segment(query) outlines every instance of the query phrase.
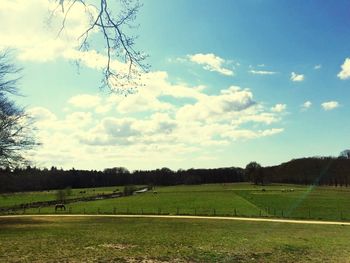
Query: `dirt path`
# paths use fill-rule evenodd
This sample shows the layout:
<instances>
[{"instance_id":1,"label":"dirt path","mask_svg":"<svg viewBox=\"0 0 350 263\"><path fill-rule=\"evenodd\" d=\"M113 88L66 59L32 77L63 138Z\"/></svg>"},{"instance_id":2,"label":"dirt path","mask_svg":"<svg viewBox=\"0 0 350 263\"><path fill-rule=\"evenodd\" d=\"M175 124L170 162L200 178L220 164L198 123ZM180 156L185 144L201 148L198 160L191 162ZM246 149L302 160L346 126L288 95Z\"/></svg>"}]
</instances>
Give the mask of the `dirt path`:
<instances>
[{"instance_id":1,"label":"dirt path","mask_svg":"<svg viewBox=\"0 0 350 263\"><path fill-rule=\"evenodd\" d=\"M122 218L151 218L174 219L187 219L210 220L228 220L238 221L261 222L286 223L299 224L305 224L328 225L335 225L350 226L350 222L328 221L304 220L277 219L261 218L255 218L235 217L203 216L194 216L160 215L3 215L5 216L0 216L0 218L14 218L37 217L99 217Z\"/></svg>"}]
</instances>

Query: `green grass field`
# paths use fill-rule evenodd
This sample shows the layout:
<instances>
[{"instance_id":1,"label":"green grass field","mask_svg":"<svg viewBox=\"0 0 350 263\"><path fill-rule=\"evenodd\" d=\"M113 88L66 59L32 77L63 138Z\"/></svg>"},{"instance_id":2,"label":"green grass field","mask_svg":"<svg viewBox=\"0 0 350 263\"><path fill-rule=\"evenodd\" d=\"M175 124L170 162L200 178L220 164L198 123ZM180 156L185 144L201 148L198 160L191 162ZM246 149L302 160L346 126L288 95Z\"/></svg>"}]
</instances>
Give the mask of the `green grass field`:
<instances>
[{"instance_id":1,"label":"green grass field","mask_svg":"<svg viewBox=\"0 0 350 263\"><path fill-rule=\"evenodd\" d=\"M12 218L0 217L0 262L148 262L350 262L350 249L348 245L350 238L350 227L329 225L304 225L284 223L229 221L194 219L174 219L83 217L38 217ZM246 183L184 186L157 187L155 191L126 197L68 204L68 211L59 213L85 214L108 213L129 213L209 215L265 216L276 217L307 218L329 220L350 220L350 190L346 188L322 187L312 187L293 185L279 185L257 186ZM55 200L55 191L45 192L21 193L2 196L0 206L30 202L29 200ZM94 189L73 189L71 198L81 196L80 191L86 191L85 196L112 192L120 186ZM54 207L41 207L40 213L45 214L55 213ZM39 209L28 209L24 212L30 214L38 213Z\"/></svg>"},{"instance_id":2,"label":"green grass field","mask_svg":"<svg viewBox=\"0 0 350 263\"><path fill-rule=\"evenodd\" d=\"M99 218L81 217L77 216L73 218L45 218L41 217L13 218L0 218L0 262L321 262L349 262L350 256L350 249L348 243L350 239L350 227L344 226L301 225L297 224L207 220L173 219Z\"/></svg>"},{"instance_id":3,"label":"green grass field","mask_svg":"<svg viewBox=\"0 0 350 263\"><path fill-rule=\"evenodd\" d=\"M6 207L23 204L23 203L27 203L56 200L56 196L57 190L50 190L48 191L26 192L11 193L5 194L0 194L0 207ZM89 188L71 189L71 193L68 198L75 198L93 196L100 194L109 194L113 193L113 191L117 190L123 191L123 186L114 186L112 187L105 187ZM86 193L79 193L84 192Z\"/></svg>"},{"instance_id":4,"label":"green grass field","mask_svg":"<svg viewBox=\"0 0 350 263\"><path fill-rule=\"evenodd\" d=\"M94 201L73 203L69 204L66 213L70 212L74 214L84 213L89 214L101 213L136 214L176 214L199 215L221 215L258 217L260 216L310 219L333 220L350 220L350 189L330 187L312 187L296 185L279 185L257 186L245 183L237 184L221 184L186 186L156 187L157 195L150 192L142 194L119 198ZM8 203L25 201L24 194L16 194L7 196ZM54 207L41 207L40 213L54 213ZM94 193L102 192L107 193L119 187L96 189ZM36 209L26 209L26 213L35 214L40 211ZM43 193L33 193L36 199ZM76 196L80 194L78 190L74 190ZM46 194L46 198L52 194L54 199L54 193ZM90 188L86 194L92 194ZM282 191L292 189L294 191Z\"/></svg>"}]
</instances>

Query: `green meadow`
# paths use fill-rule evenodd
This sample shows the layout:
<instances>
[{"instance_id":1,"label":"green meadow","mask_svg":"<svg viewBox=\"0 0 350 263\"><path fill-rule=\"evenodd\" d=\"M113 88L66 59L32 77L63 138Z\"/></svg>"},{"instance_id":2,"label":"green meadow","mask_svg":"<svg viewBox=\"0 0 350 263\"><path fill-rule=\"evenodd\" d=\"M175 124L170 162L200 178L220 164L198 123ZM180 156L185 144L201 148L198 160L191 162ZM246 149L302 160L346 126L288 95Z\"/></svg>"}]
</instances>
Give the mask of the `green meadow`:
<instances>
[{"instance_id":1,"label":"green meadow","mask_svg":"<svg viewBox=\"0 0 350 263\"><path fill-rule=\"evenodd\" d=\"M27 203L38 202L51 201L56 200L57 196L57 190L49 190L47 191L24 192L12 193L6 193L0 194L0 207L7 207ZM67 199L72 199L82 197L86 197L93 196L101 194L109 194L113 193L113 191L117 190L122 191L124 186L113 186L111 187L84 188L75 189L71 189L70 192L71 192Z\"/></svg>"},{"instance_id":2,"label":"green meadow","mask_svg":"<svg viewBox=\"0 0 350 263\"><path fill-rule=\"evenodd\" d=\"M219 184L184 186L156 187L153 191L125 197L67 204L67 210L56 213L89 214L95 214L99 213L106 214L168 214L237 216L260 217L276 217L329 220L350 220L350 189L346 188L326 187L315 187L295 185L276 185L258 186L246 183L237 184ZM54 201L55 195L53 191L49 193L37 192L32 193L7 195L7 204L25 202L32 194L36 198L50 198ZM16 212L32 214L42 213L47 214L54 213L54 206L31 209ZM116 189L122 190L122 187L110 187L106 188L86 189L86 195L93 195L99 193L111 193ZM82 189L74 189L75 196L79 196Z\"/></svg>"},{"instance_id":3,"label":"green meadow","mask_svg":"<svg viewBox=\"0 0 350 263\"><path fill-rule=\"evenodd\" d=\"M350 227L346 226L322 225L309 225L282 223L181 219L120 218L111 218L101 217L97 218L76 216L68 218L58 217L45 217L35 216L22 218L8 218L0 217L0 262L287 262L349 262L350 250L348 243L350 239Z\"/></svg>"}]
</instances>

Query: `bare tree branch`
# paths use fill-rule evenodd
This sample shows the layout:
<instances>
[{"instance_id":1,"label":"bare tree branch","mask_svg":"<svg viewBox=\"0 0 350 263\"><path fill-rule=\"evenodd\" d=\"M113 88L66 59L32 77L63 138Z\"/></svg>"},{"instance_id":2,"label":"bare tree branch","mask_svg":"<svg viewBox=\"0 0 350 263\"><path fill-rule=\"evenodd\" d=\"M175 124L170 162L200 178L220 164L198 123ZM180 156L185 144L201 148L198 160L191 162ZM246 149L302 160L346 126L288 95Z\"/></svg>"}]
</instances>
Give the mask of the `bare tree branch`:
<instances>
[{"instance_id":1,"label":"bare tree branch","mask_svg":"<svg viewBox=\"0 0 350 263\"><path fill-rule=\"evenodd\" d=\"M96 6L89 0L56 0L64 15L62 21L61 27L58 33L60 35L66 27L66 22L72 9L76 5L81 4L85 9L86 13L90 15L90 25L78 38L81 44L78 49L82 51L89 50L91 37L92 33L98 32L100 37L104 40L106 57L107 56L105 68L103 70L103 75L102 86L107 87L113 92L127 94L131 93L140 85L139 81L142 72L147 72L149 69L149 65L145 63L147 55L139 51L134 50L136 37L126 33L125 27L130 29L135 27L134 23L136 16L142 5L136 0L123 0L115 1L118 5L111 7L109 6L110 0L98 0L100 6ZM126 69L114 67L113 61L123 62L127 65ZM116 7L120 10L111 10ZM95 10L96 12L90 11Z\"/></svg>"}]
</instances>

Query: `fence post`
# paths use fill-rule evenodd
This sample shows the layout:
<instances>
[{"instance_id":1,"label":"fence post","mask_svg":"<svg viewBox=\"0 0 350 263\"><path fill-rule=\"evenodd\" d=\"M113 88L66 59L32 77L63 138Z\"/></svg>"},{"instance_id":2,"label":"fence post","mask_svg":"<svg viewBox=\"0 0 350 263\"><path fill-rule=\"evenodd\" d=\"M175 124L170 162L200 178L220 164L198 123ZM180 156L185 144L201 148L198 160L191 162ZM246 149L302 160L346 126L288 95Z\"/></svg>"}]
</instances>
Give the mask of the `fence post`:
<instances>
[{"instance_id":1,"label":"fence post","mask_svg":"<svg viewBox=\"0 0 350 263\"><path fill-rule=\"evenodd\" d=\"M113 210L113 214L116 214L116 208L114 206Z\"/></svg>"},{"instance_id":2,"label":"fence post","mask_svg":"<svg viewBox=\"0 0 350 263\"><path fill-rule=\"evenodd\" d=\"M39 206L38 211L39 215L40 213L41 208Z\"/></svg>"},{"instance_id":3,"label":"fence post","mask_svg":"<svg viewBox=\"0 0 350 263\"><path fill-rule=\"evenodd\" d=\"M282 217L284 217L283 209L282 208L281 213Z\"/></svg>"},{"instance_id":4,"label":"fence post","mask_svg":"<svg viewBox=\"0 0 350 263\"><path fill-rule=\"evenodd\" d=\"M177 210L176 214L179 215L179 208L177 206Z\"/></svg>"},{"instance_id":5,"label":"fence post","mask_svg":"<svg viewBox=\"0 0 350 263\"><path fill-rule=\"evenodd\" d=\"M99 207L97 213L100 214L100 209Z\"/></svg>"},{"instance_id":6,"label":"fence post","mask_svg":"<svg viewBox=\"0 0 350 263\"><path fill-rule=\"evenodd\" d=\"M262 213L260 209L259 211L259 217L263 216L262 215Z\"/></svg>"},{"instance_id":7,"label":"fence post","mask_svg":"<svg viewBox=\"0 0 350 263\"><path fill-rule=\"evenodd\" d=\"M161 213L161 209L159 207L158 209L158 215L162 214Z\"/></svg>"},{"instance_id":8,"label":"fence post","mask_svg":"<svg viewBox=\"0 0 350 263\"><path fill-rule=\"evenodd\" d=\"M235 207L234 210L234 216L237 216L237 212Z\"/></svg>"},{"instance_id":9,"label":"fence post","mask_svg":"<svg viewBox=\"0 0 350 263\"><path fill-rule=\"evenodd\" d=\"M197 215L196 208L194 210L194 215L196 216Z\"/></svg>"},{"instance_id":10,"label":"fence post","mask_svg":"<svg viewBox=\"0 0 350 263\"><path fill-rule=\"evenodd\" d=\"M213 212L214 217L216 214L216 209L214 207Z\"/></svg>"},{"instance_id":11,"label":"fence post","mask_svg":"<svg viewBox=\"0 0 350 263\"><path fill-rule=\"evenodd\" d=\"M84 207L83 212L84 215L86 212Z\"/></svg>"}]
</instances>

